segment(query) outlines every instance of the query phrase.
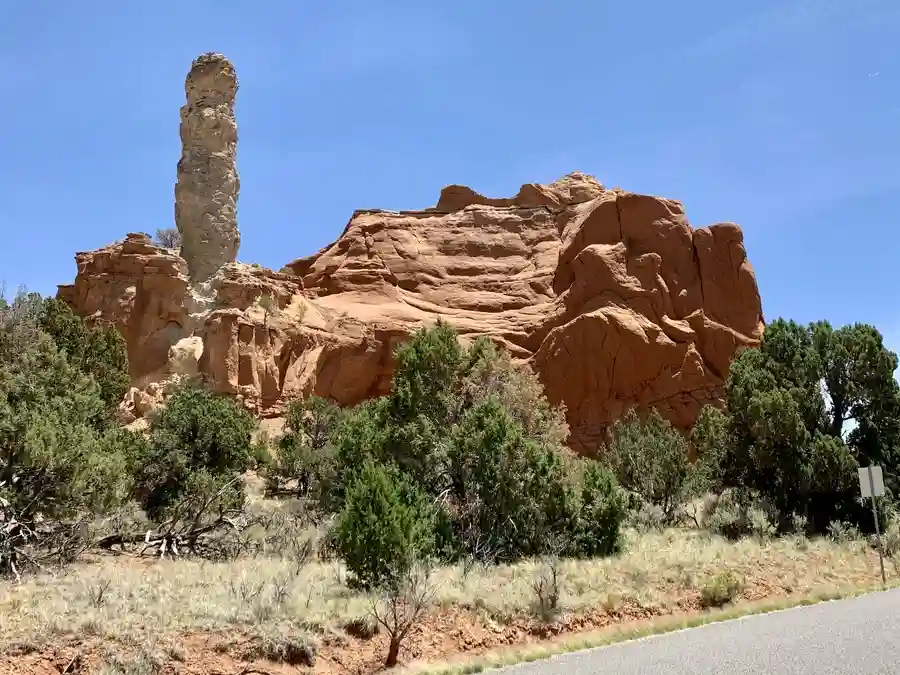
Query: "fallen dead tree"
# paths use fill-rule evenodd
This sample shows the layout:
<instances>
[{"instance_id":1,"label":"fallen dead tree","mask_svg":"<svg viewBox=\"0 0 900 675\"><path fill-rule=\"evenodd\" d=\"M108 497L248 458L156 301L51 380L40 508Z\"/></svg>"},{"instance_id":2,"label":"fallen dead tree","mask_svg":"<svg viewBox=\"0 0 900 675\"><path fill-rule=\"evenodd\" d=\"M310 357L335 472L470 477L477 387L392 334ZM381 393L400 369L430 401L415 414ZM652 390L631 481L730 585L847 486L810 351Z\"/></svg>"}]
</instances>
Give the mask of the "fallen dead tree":
<instances>
[{"instance_id":1,"label":"fallen dead tree","mask_svg":"<svg viewBox=\"0 0 900 675\"><path fill-rule=\"evenodd\" d=\"M45 571L48 566L54 565L58 566L68 564L76 559L93 545L88 534L89 529L87 521L61 522L57 523L47 522L39 516L29 518L16 511L8 500L0 497L0 576L11 576L17 580L21 580L22 574L31 570Z\"/></svg>"},{"instance_id":2,"label":"fallen dead tree","mask_svg":"<svg viewBox=\"0 0 900 675\"><path fill-rule=\"evenodd\" d=\"M113 546L125 547L143 543L139 555L152 551L161 558L168 556L176 557L187 551L194 555L208 554L214 557L221 552L219 547L211 546L210 540L218 536L223 528L229 528L236 533L240 532L245 524L238 521L244 513L242 509L223 507L221 503L222 498L241 478L236 477L226 483L214 494L200 503L191 495L185 496L173 510L173 516L156 528L137 532L108 534L94 542L94 546L99 549L112 550Z\"/></svg>"},{"instance_id":3,"label":"fallen dead tree","mask_svg":"<svg viewBox=\"0 0 900 675\"><path fill-rule=\"evenodd\" d=\"M239 536L252 522L241 508L231 508L222 505L222 496L240 480L236 477L221 487L216 493L201 501L190 495L183 498L166 521L148 529L117 531L95 536L103 527L92 526L88 519L65 522L50 522L37 515L26 518L16 511L9 501L0 497L0 577L9 576L19 581L27 571L46 571L51 566L65 566L90 551L128 552L140 555L152 554L161 558L188 555L218 558L236 554L242 546L239 541L227 540L223 533L228 531Z\"/></svg>"}]
</instances>

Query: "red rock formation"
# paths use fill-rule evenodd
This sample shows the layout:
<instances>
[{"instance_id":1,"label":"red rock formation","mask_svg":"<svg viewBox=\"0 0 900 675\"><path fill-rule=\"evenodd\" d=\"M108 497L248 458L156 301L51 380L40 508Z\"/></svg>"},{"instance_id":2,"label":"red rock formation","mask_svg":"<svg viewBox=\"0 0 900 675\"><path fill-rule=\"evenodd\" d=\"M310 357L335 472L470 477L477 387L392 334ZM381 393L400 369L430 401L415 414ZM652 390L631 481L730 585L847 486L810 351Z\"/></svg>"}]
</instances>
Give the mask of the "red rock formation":
<instances>
[{"instance_id":1,"label":"red rock formation","mask_svg":"<svg viewBox=\"0 0 900 675\"><path fill-rule=\"evenodd\" d=\"M286 399L298 395L321 394L346 405L389 391L393 347L419 326L443 317L465 336L487 335L537 371L552 402L566 404L574 449L590 452L606 427L629 407L656 407L681 428L692 424L703 404L721 402L729 362L739 347L758 344L763 328L760 297L738 226L725 223L693 231L679 202L604 188L591 177L575 173L550 185L525 185L514 199L488 199L462 186L445 187L435 209L413 212L356 211L338 241L315 255L291 262L279 273L240 264L226 264L203 292L188 285L185 263L169 250L153 247L144 235L129 235L125 242L79 255L75 286L60 286L60 294L80 315L113 320L127 338L136 386L196 367L221 391L234 394L262 415L277 415ZM275 299L267 310L258 303L263 295Z\"/></svg>"}]
</instances>

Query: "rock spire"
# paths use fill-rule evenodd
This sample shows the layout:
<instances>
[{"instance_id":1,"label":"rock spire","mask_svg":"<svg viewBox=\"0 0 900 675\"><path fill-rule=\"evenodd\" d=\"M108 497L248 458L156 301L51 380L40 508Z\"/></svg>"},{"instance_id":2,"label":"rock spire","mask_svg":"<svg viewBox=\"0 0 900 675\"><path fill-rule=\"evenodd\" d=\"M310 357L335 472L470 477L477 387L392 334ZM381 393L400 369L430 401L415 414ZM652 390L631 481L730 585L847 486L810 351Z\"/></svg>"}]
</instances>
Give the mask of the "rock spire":
<instances>
[{"instance_id":1,"label":"rock spire","mask_svg":"<svg viewBox=\"0 0 900 675\"><path fill-rule=\"evenodd\" d=\"M240 243L236 209L240 185L236 164L237 127L234 112L238 81L234 67L225 56L215 53L205 53L194 60L185 82L186 103L180 110L180 132L182 152L177 168L177 182L175 188L175 219L182 243L181 254L187 263L192 281L201 282L209 279L226 263L235 261Z\"/></svg>"}]
</instances>

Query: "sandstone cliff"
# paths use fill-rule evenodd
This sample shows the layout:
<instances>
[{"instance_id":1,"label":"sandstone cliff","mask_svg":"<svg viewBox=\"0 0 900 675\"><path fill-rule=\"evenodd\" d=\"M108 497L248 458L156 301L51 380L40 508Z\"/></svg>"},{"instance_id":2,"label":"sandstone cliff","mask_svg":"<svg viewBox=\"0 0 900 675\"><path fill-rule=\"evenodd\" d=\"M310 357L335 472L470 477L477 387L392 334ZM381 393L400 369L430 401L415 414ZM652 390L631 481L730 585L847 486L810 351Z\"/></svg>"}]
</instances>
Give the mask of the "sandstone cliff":
<instances>
[{"instance_id":1,"label":"sandstone cliff","mask_svg":"<svg viewBox=\"0 0 900 675\"><path fill-rule=\"evenodd\" d=\"M153 246L146 235L130 234L124 241L76 256L78 271L74 284L60 287L59 293L81 316L112 321L127 339L134 386L125 405L139 415L159 397L160 382L180 373L204 373L217 390L235 395L261 416L277 416L288 398L315 393L348 405L388 391L393 348L420 325L444 318L466 336L487 335L536 369L552 402L566 404L574 449L593 451L606 427L630 406L654 406L680 427L691 425L703 404L721 402L729 362L738 348L759 343L763 327L760 299L739 226L728 223L692 230L678 201L606 189L591 177L576 172L550 185L526 184L513 199L490 199L462 186L445 187L434 209L404 212L356 211L337 242L312 256L293 261L277 272L239 263L224 263L206 284L192 284L187 263L176 252Z\"/></svg>"}]
</instances>

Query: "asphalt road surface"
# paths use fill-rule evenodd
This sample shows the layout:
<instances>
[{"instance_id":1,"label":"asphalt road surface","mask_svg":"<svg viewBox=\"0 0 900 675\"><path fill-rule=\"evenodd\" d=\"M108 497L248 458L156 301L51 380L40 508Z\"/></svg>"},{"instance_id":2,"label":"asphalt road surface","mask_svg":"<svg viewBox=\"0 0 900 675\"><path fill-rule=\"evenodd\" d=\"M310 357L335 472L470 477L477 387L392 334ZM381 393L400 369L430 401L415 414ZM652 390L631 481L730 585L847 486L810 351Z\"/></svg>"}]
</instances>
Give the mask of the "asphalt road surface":
<instances>
[{"instance_id":1,"label":"asphalt road surface","mask_svg":"<svg viewBox=\"0 0 900 675\"><path fill-rule=\"evenodd\" d=\"M576 652L497 671L499 675L683 675L756 675L771 674L798 675L851 675L900 674L900 589L864 596L719 623L596 649Z\"/></svg>"}]
</instances>

